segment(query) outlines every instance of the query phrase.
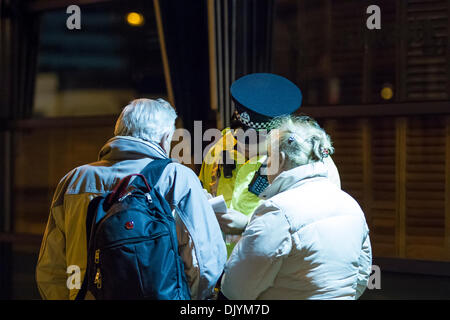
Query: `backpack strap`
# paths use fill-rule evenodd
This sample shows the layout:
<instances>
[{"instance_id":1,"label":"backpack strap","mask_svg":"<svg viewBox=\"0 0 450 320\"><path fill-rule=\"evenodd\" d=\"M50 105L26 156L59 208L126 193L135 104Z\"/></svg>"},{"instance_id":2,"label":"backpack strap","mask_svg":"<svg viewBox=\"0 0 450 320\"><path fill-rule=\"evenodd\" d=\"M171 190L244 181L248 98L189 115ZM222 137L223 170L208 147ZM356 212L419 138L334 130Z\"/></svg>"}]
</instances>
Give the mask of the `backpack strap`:
<instances>
[{"instance_id":1,"label":"backpack strap","mask_svg":"<svg viewBox=\"0 0 450 320\"><path fill-rule=\"evenodd\" d=\"M86 217L86 228L87 250L87 261L89 261L89 245L93 236L93 230L94 232L99 206L103 205L104 198L102 196L98 196L92 200L89 204ZM87 262L85 273L82 284L74 300L84 300L87 293L89 265Z\"/></svg>"},{"instance_id":2,"label":"backpack strap","mask_svg":"<svg viewBox=\"0 0 450 320\"><path fill-rule=\"evenodd\" d=\"M173 160L169 158L167 159L156 159L152 161L142 170L140 174L146 178L149 186L154 187L157 183L167 165L173 162ZM142 179L135 179L132 184L134 186L138 188L142 188L147 189L143 183Z\"/></svg>"},{"instance_id":3,"label":"backpack strap","mask_svg":"<svg viewBox=\"0 0 450 320\"><path fill-rule=\"evenodd\" d=\"M87 292L88 279L88 275L86 273L85 276L83 280L82 285L75 298L76 301L84 300L86 296Z\"/></svg>"},{"instance_id":4,"label":"backpack strap","mask_svg":"<svg viewBox=\"0 0 450 320\"><path fill-rule=\"evenodd\" d=\"M132 174L124 178L114 189L108 196L117 195L122 195L124 190L126 189L132 176L140 177L143 179L134 179L132 185L137 188L144 189L148 192L158 181L161 176L163 171L168 164L174 162L170 158L166 159L157 159L152 161L142 170L140 174ZM86 232L88 248L87 252L89 257L89 244L91 241L93 231L94 232L97 221L97 213L100 208L98 207L103 205L105 201L109 203L109 197L104 198L100 196L92 200L88 207L86 222ZM85 276L83 280L82 285L75 299L76 300L84 300L88 288L88 268L86 268Z\"/></svg>"},{"instance_id":5,"label":"backpack strap","mask_svg":"<svg viewBox=\"0 0 450 320\"><path fill-rule=\"evenodd\" d=\"M146 178L141 174L131 174L121 179L119 183L116 186L111 193L108 194L105 201L106 206L105 208L106 210L113 204L122 197L124 196L129 185L130 181L133 176L140 177L145 186L147 190L148 193L151 189L147 182Z\"/></svg>"}]
</instances>

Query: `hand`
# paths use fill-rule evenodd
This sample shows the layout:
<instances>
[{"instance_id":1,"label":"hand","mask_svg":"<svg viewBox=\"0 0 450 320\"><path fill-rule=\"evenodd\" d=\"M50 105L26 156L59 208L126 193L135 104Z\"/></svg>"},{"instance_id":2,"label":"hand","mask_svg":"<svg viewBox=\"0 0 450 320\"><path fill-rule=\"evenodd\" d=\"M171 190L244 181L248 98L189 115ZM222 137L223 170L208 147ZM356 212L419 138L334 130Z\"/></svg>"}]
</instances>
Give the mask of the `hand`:
<instances>
[{"instance_id":1,"label":"hand","mask_svg":"<svg viewBox=\"0 0 450 320\"><path fill-rule=\"evenodd\" d=\"M237 211L232 209L228 209L226 213L217 212L216 215L218 221L222 231L226 234L235 235L240 235L245 229L248 223L249 218L245 215Z\"/></svg>"},{"instance_id":2,"label":"hand","mask_svg":"<svg viewBox=\"0 0 450 320\"><path fill-rule=\"evenodd\" d=\"M208 200L212 199L214 197L205 189L203 189L204 192Z\"/></svg>"}]
</instances>

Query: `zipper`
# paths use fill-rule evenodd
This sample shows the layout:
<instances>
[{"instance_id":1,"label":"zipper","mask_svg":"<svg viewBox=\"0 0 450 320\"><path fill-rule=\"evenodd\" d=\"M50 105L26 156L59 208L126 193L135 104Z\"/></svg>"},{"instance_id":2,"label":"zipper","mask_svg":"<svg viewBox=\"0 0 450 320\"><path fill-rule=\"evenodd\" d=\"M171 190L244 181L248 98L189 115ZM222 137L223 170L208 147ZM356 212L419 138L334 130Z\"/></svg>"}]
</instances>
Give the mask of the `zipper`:
<instances>
[{"instance_id":1,"label":"zipper","mask_svg":"<svg viewBox=\"0 0 450 320\"><path fill-rule=\"evenodd\" d=\"M102 225L107 219L116 214L122 213L122 212L126 210L127 209L123 209L123 210L114 211L107 214L99 221L97 227L96 225L96 230L99 230ZM133 194L130 192L121 198L121 202L122 201L129 196ZM147 194L146 197L147 201L151 203L151 197L148 197L150 196L149 193L147 197ZM139 196L138 194L137 196Z\"/></svg>"},{"instance_id":2,"label":"zipper","mask_svg":"<svg viewBox=\"0 0 450 320\"><path fill-rule=\"evenodd\" d=\"M100 249L97 249L95 252L94 262L95 262L97 269L96 274L94 280L94 284L96 284L97 289L101 289L102 285L102 281L100 267L99 268L100 258Z\"/></svg>"},{"instance_id":3,"label":"zipper","mask_svg":"<svg viewBox=\"0 0 450 320\"><path fill-rule=\"evenodd\" d=\"M107 246L100 248L95 251L94 260L96 267L96 274L94 279L94 283L98 289L102 289L102 277L100 267L100 251L102 250L111 249L118 246L128 244L134 243L138 242L142 240L151 240L155 238L164 234L168 234L171 240L173 246L174 240L170 231L164 231L150 236L131 238L125 241L121 240L118 240ZM98 230L102 224L110 217L115 214L122 212L122 211L113 212L109 214L102 218L102 219L97 227ZM144 194L148 203L152 204L152 198L150 193ZM130 192L124 196L119 199L120 203L122 201L132 193ZM163 219L161 222L170 230L166 222ZM177 262L177 264L177 270L179 267Z\"/></svg>"},{"instance_id":4,"label":"zipper","mask_svg":"<svg viewBox=\"0 0 450 320\"><path fill-rule=\"evenodd\" d=\"M131 192L129 192L123 196L116 201L121 202L130 195L131 195Z\"/></svg>"},{"instance_id":5,"label":"zipper","mask_svg":"<svg viewBox=\"0 0 450 320\"><path fill-rule=\"evenodd\" d=\"M97 289L101 289L102 287L102 278L100 266L100 254L101 250L105 250L114 248L122 245L134 243L144 240L150 240L154 239L159 236L167 234L170 234L167 232L160 232L150 236L131 238L126 241L123 241L119 240L107 246L100 248L96 250L94 256L94 260L96 267L96 274L94 280L94 284L96 285Z\"/></svg>"},{"instance_id":6,"label":"zipper","mask_svg":"<svg viewBox=\"0 0 450 320\"><path fill-rule=\"evenodd\" d=\"M99 249L97 251L110 249L121 245L130 244L139 242L143 240L151 240L165 234L168 234L168 232L164 231L151 235L153 236L145 236L132 238L125 240L118 240L111 243L106 246L102 247Z\"/></svg>"},{"instance_id":7,"label":"zipper","mask_svg":"<svg viewBox=\"0 0 450 320\"><path fill-rule=\"evenodd\" d=\"M100 254L100 249L97 249L95 252L95 264L99 264Z\"/></svg>"},{"instance_id":8,"label":"zipper","mask_svg":"<svg viewBox=\"0 0 450 320\"><path fill-rule=\"evenodd\" d=\"M95 276L94 283L95 284L96 284L97 289L101 289L102 285L102 281L100 269L101 268L97 268L97 272Z\"/></svg>"}]
</instances>

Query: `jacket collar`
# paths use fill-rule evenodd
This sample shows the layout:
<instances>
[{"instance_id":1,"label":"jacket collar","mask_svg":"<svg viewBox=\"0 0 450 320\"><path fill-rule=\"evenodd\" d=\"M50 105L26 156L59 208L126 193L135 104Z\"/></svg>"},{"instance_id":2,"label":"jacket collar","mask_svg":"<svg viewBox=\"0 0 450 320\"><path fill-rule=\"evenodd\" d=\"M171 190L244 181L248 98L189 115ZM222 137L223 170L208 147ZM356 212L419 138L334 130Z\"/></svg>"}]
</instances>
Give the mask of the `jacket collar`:
<instances>
[{"instance_id":1,"label":"jacket collar","mask_svg":"<svg viewBox=\"0 0 450 320\"><path fill-rule=\"evenodd\" d=\"M168 157L162 148L157 143L145 141L138 138L127 136L115 136L108 141L102 148L99 153L98 158L100 160L116 161L133 160L144 158L165 159Z\"/></svg>"},{"instance_id":2,"label":"jacket collar","mask_svg":"<svg viewBox=\"0 0 450 320\"><path fill-rule=\"evenodd\" d=\"M316 162L309 164L300 166L283 172L278 176L274 180L259 196L262 199L269 199L277 194L285 191L299 186L307 182L314 180L318 178L328 178L328 171L326 165L322 162Z\"/></svg>"}]
</instances>

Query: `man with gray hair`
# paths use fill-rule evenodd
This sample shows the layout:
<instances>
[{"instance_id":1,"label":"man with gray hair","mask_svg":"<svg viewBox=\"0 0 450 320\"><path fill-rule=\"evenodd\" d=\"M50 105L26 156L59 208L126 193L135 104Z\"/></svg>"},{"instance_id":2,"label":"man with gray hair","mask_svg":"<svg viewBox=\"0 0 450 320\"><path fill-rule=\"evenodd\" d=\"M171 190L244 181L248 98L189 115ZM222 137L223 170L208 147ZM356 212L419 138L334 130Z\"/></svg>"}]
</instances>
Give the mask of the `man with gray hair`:
<instances>
[{"instance_id":1,"label":"man with gray hair","mask_svg":"<svg viewBox=\"0 0 450 320\"><path fill-rule=\"evenodd\" d=\"M106 143L100 151L98 161L72 169L60 182L55 192L51 206L49 218L41 246L36 272L37 285L43 299L75 299L79 288L68 288L67 282L68 276L67 271L69 266L79 266L81 273L80 278L83 279L87 264L86 217L89 202L95 197L112 190L123 177L133 173L139 173L147 164L156 159L167 159L170 151L170 144L175 128L176 111L164 99L136 99L125 107L117 120L114 132L115 136ZM155 188L170 204L176 223L179 253L183 261L192 299L208 299L213 295L215 285L222 272L226 259L226 250L218 222L195 173L189 168L178 163L170 163L164 170Z\"/></svg>"}]
</instances>

